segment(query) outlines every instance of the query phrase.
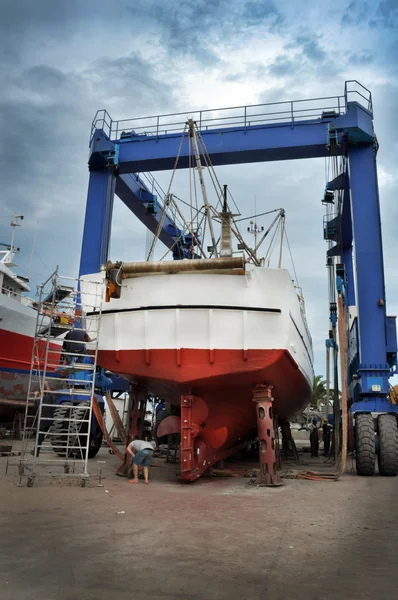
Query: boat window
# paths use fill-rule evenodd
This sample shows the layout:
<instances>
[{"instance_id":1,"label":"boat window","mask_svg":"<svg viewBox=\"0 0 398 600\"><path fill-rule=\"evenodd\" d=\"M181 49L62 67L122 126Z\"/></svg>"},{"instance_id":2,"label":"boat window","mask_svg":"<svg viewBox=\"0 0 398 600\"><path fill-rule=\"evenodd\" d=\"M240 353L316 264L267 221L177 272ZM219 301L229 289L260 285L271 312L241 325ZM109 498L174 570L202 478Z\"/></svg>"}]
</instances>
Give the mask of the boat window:
<instances>
[{"instance_id":1,"label":"boat window","mask_svg":"<svg viewBox=\"0 0 398 600\"><path fill-rule=\"evenodd\" d=\"M20 286L16 285L11 279L6 276L5 275L1 289L2 294L6 295L6 296L20 300L20 294L21 290Z\"/></svg>"}]
</instances>

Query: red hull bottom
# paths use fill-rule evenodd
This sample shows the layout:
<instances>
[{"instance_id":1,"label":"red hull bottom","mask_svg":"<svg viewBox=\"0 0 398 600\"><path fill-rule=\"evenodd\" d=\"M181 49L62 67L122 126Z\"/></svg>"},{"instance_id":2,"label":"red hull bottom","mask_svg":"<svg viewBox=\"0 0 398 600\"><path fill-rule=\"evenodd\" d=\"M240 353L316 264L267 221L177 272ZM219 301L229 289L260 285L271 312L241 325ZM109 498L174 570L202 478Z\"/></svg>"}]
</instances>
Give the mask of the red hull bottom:
<instances>
[{"instance_id":1,"label":"red hull bottom","mask_svg":"<svg viewBox=\"0 0 398 600\"><path fill-rule=\"evenodd\" d=\"M132 383L147 387L151 392L182 408L181 437L187 433L183 431L184 420L183 413L185 396L192 394L205 404L206 411L193 408L193 416L189 425L193 439L192 450L196 468L184 473L184 463L181 464L183 479L193 480L214 463L229 455L236 447L257 436L256 408L253 402L253 389L256 384L270 384L272 388L274 414L283 420L289 419L309 402L311 395L311 386L288 352L284 350L233 350L163 349L158 350L134 350L100 351L98 361L101 366L125 377Z\"/></svg>"},{"instance_id":2,"label":"red hull bottom","mask_svg":"<svg viewBox=\"0 0 398 600\"><path fill-rule=\"evenodd\" d=\"M33 337L16 333L11 331L0 329L0 422L11 422L16 412L24 410L25 406L28 389L32 357L33 341ZM56 364L60 362L61 352L61 346L58 344L50 344L51 356L51 360ZM46 340L39 340L38 349L39 355L44 358L46 347Z\"/></svg>"}]
</instances>

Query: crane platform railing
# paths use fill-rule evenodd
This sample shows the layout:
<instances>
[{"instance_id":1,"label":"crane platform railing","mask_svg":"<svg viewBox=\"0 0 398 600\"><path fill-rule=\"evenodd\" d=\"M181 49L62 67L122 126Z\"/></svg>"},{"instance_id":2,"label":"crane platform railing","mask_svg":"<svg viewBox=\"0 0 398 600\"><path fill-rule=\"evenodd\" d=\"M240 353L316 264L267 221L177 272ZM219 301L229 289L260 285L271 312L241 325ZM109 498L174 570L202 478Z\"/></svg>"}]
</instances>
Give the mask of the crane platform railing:
<instances>
[{"instance_id":1,"label":"crane platform railing","mask_svg":"<svg viewBox=\"0 0 398 600\"><path fill-rule=\"evenodd\" d=\"M355 80L345 81L344 95L338 96L328 96L317 98L220 108L189 111L118 120L114 121L105 109L98 110L92 123L90 143L96 130L102 129L110 140L119 142L147 140L149 136L156 138L169 134L180 135L188 118L193 118L197 123L200 131L204 132L223 128L241 128L245 130L255 126L275 124L283 124L294 126L296 123L322 119L331 119L346 112L347 102L355 100L370 112L372 111L372 101L370 91Z\"/></svg>"}]
</instances>

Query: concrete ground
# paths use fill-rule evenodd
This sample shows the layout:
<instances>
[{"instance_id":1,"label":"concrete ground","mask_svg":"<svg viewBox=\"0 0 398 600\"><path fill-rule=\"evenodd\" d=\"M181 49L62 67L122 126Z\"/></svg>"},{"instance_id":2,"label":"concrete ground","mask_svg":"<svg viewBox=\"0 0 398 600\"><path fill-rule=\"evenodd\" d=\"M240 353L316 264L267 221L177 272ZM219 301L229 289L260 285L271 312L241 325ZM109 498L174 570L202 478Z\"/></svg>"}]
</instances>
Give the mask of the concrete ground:
<instances>
[{"instance_id":1,"label":"concrete ground","mask_svg":"<svg viewBox=\"0 0 398 600\"><path fill-rule=\"evenodd\" d=\"M33 488L17 487L18 479L15 466L4 476L6 458L0 459L0 565L0 600L178 600L265 600L398 599L398 505L397 500L398 480L378 477L360 478L351 474L349 461L346 475L338 482L313 482L286 479L284 488L273 489L253 487L246 478L205 478L193 484L180 484L176 476L178 468L158 460L152 469L150 486L132 484L113 475L119 460L104 449L89 464L94 476L100 467L105 475L104 487L97 487L98 480L92 477L84 490L72 479L38 479ZM323 463L323 459L310 459L303 455L304 470Z\"/></svg>"}]
</instances>

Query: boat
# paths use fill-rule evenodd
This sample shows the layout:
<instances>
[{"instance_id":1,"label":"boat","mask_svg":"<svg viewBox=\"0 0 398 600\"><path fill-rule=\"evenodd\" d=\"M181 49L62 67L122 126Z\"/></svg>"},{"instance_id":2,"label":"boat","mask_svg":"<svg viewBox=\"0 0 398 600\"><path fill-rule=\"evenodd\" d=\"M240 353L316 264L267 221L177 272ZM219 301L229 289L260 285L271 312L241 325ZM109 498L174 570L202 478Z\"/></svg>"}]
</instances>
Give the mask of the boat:
<instances>
[{"instance_id":1,"label":"boat","mask_svg":"<svg viewBox=\"0 0 398 600\"><path fill-rule=\"evenodd\" d=\"M190 258L182 260L108 263L106 270L107 293L101 307L101 327L98 343L98 363L104 368L123 376L133 384L144 387L174 407L174 414L162 420L157 436L176 433L181 435L180 463L182 480L192 481L200 477L208 468L255 439L257 434L257 419L254 398L256 386L272 385L273 411L280 423L290 419L310 402L313 377L313 356L311 336L308 329L302 293L291 278L289 271L279 265L271 269L258 255L261 239L252 249L243 239L228 205L227 192L224 186L222 211L208 210L207 215L213 226L207 228L211 236L210 257L203 256L206 245L200 241L200 232L191 222L185 223L193 241ZM237 237L241 254L233 252L233 234ZM217 216L221 230L217 246L215 230ZM283 237L284 211L280 210L278 214ZM201 157L196 153L196 162L200 177ZM83 301L88 287L82 282ZM209 206L204 193L204 214Z\"/></svg>"},{"instance_id":2,"label":"boat","mask_svg":"<svg viewBox=\"0 0 398 600\"><path fill-rule=\"evenodd\" d=\"M14 228L10 245L2 245L6 248L0 251L0 400L0 422L9 424L13 422L15 414L25 409L28 389L37 316L37 303L27 295L30 291L29 279L16 273L17 264L13 261L18 250L14 247L14 237L15 227L19 226L18 220L24 217L15 215L10 225Z\"/></svg>"}]
</instances>

